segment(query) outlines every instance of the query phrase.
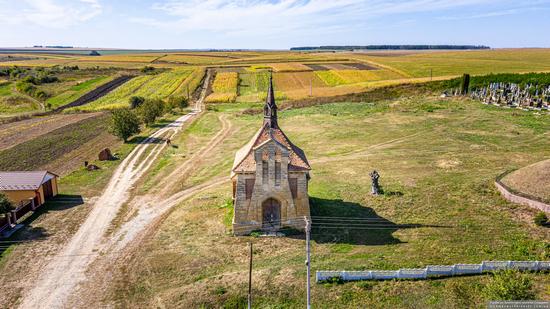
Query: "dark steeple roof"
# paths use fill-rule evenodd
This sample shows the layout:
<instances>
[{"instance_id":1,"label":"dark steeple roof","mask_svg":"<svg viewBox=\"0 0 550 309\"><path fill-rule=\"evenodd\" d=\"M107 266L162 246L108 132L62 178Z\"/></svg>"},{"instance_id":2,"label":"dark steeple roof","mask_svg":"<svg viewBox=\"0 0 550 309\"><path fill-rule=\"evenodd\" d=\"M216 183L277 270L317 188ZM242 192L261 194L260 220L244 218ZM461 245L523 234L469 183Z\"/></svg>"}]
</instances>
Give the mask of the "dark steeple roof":
<instances>
[{"instance_id":1,"label":"dark steeple roof","mask_svg":"<svg viewBox=\"0 0 550 309\"><path fill-rule=\"evenodd\" d=\"M273 89L272 75L270 72L270 75L268 91L264 108L264 126L267 125L271 128L278 128L277 119L277 108L275 100L274 90Z\"/></svg>"}]
</instances>

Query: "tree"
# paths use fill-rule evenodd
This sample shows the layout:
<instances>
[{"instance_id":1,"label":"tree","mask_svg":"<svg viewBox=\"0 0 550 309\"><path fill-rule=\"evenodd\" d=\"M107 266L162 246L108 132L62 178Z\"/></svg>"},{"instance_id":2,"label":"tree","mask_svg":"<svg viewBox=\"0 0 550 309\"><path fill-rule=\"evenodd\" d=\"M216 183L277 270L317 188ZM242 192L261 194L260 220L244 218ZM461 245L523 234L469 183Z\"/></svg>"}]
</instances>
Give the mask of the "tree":
<instances>
[{"instance_id":1,"label":"tree","mask_svg":"<svg viewBox=\"0 0 550 309\"><path fill-rule=\"evenodd\" d=\"M3 214L4 216L8 216L6 215L15 208L13 204L8 198L5 194L0 192L0 214Z\"/></svg>"},{"instance_id":2,"label":"tree","mask_svg":"<svg viewBox=\"0 0 550 309\"><path fill-rule=\"evenodd\" d=\"M460 85L460 91L462 95L467 95L469 91L470 77L470 75L468 74L463 74Z\"/></svg>"},{"instance_id":3,"label":"tree","mask_svg":"<svg viewBox=\"0 0 550 309\"><path fill-rule=\"evenodd\" d=\"M109 130L112 134L120 138L125 142L126 142L129 137L140 132L139 124L139 120L135 113L133 113L130 109L124 108L126 109L113 110L112 115L111 124Z\"/></svg>"},{"instance_id":4,"label":"tree","mask_svg":"<svg viewBox=\"0 0 550 309\"><path fill-rule=\"evenodd\" d=\"M131 98L130 96L129 102L130 108L133 109L137 108L142 105L142 102L143 104L145 100L146 99L140 96L132 96Z\"/></svg>"},{"instance_id":5,"label":"tree","mask_svg":"<svg viewBox=\"0 0 550 309\"><path fill-rule=\"evenodd\" d=\"M164 105L162 101L158 100L147 100L138 108L138 113L142 121L148 126L154 123L156 119L163 114Z\"/></svg>"},{"instance_id":6,"label":"tree","mask_svg":"<svg viewBox=\"0 0 550 309\"><path fill-rule=\"evenodd\" d=\"M155 71L155 67L150 66L146 66L142 68L141 71L143 73L150 73Z\"/></svg>"},{"instance_id":7,"label":"tree","mask_svg":"<svg viewBox=\"0 0 550 309\"><path fill-rule=\"evenodd\" d=\"M183 108L188 107L189 103L187 98L182 96L172 96L168 98L168 106L170 109L171 110L177 108Z\"/></svg>"}]
</instances>

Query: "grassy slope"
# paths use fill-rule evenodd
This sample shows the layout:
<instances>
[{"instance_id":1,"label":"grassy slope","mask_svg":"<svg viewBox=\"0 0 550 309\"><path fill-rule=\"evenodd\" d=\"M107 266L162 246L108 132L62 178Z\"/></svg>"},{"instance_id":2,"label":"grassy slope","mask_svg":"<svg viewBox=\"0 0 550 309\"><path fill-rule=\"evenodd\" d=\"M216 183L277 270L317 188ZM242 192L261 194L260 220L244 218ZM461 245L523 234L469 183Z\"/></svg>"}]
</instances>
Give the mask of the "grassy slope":
<instances>
[{"instance_id":1,"label":"grassy slope","mask_svg":"<svg viewBox=\"0 0 550 309\"><path fill-rule=\"evenodd\" d=\"M310 191L313 215L380 217L397 224L420 224L418 229L400 228L378 231L369 230L313 229L313 269L394 269L402 267L420 267L428 264L477 263L483 260L502 259L549 259L550 250L545 244L549 236L547 231L515 217L517 206L505 202L496 191L492 183L496 175L511 167L521 166L544 159L550 143L544 136L550 129L548 117L489 107L470 101L413 98L373 103L352 103L332 104L280 112L281 126L293 141L304 149L313 167ZM246 242L255 242L254 291L256 305L289 308L304 305L304 240L293 238L260 239L228 236L226 232L230 208L223 208L232 195L228 184L201 194L176 208L118 278L111 299L127 306L159 305L197 307L216 307L245 302L247 277ZM480 276L433 281L356 283L313 286L313 303L320 308L390 307L394 308L443 307L458 308L484 306L485 302L480 291L490 277ZM218 159L205 163L189 181L228 174L235 150L246 142L260 124L260 116L231 117L236 132L213 152ZM379 170L386 195L379 197L371 197L369 172L373 169ZM548 299L549 277L542 275L530 275L537 281L537 298ZM216 133L205 126L205 131L195 128L212 136ZM230 105L222 105L219 110L231 110Z\"/></svg>"},{"instance_id":2,"label":"grassy slope","mask_svg":"<svg viewBox=\"0 0 550 309\"><path fill-rule=\"evenodd\" d=\"M550 160L546 160L519 169L506 176L502 180L505 184L520 192L532 195L546 201L550 201Z\"/></svg>"}]
</instances>

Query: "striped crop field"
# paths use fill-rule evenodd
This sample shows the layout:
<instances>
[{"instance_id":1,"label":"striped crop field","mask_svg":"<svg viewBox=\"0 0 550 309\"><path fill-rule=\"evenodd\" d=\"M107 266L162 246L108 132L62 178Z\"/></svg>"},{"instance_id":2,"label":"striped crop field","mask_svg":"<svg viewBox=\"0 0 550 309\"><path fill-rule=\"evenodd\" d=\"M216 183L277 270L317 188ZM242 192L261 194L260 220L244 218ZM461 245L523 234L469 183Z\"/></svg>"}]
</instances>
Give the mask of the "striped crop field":
<instances>
[{"instance_id":1,"label":"striped crop field","mask_svg":"<svg viewBox=\"0 0 550 309\"><path fill-rule=\"evenodd\" d=\"M70 103L101 85L109 82L114 79L114 76L98 76L98 77L90 79L80 83L78 83L71 87L66 91L62 92L57 95L46 100L46 103L50 104L52 109L69 103Z\"/></svg>"},{"instance_id":2,"label":"striped crop field","mask_svg":"<svg viewBox=\"0 0 550 309\"><path fill-rule=\"evenodd\" d=\"M239 80L238 72L218 72L215 77L214 81L212 85L212 91L214 92L207 97L206 102L211 103L222 103L235 102L237 96Z\"/></svg>"},{"instance_id":3,"label":"striped crop field","mask_svg":"<svg viewBox=\"0 0 550 309\"><path fill-rule=\"evenodd\" d=\"M190 64L194 65L209 64L221 63L230 60L235 59L235 57L224 55L218 55L206 53L202 54L189 54L169 54L165 56L158 59L157 62L164 62L178 64Z\"/></svg>"},{"instance_id":4,"label":"striped crop field","mask_svg":"<svg viewBox=\"0 0 550 309\"><path fill-rule=\"evenodd\" d=\"M155 75L145 75L137 77L124 84L105 96L89 104L71 109L76 110L93 110L114 109L128 106L128 101L131 96L141 96L147 98L164 99L175 93L188 76L194 71L190 69L173 69L173 70Z\"/></svg>"},{"instance_id":5,"label":"striped crop field","mask_svg":"<svg viewBox=\"0 0 550 309\"><path fill-rule=\"evenodd\" d=\"M117 54L115 55L108 55L96 56L90 57L90 56L79 58L80 61L91 62L130 62L147 63L151 62L159 57L163 56L163 54L139 54L135 55L131 54Z\"/></svg>"}]
</instances>

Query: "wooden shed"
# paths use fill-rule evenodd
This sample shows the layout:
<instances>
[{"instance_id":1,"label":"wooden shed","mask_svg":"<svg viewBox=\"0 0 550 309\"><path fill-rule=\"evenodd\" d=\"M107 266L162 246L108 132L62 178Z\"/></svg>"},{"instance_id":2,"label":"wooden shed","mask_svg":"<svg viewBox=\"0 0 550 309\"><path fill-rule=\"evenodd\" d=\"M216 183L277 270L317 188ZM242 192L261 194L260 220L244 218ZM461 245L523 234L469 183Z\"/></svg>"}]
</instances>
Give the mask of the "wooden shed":
<instances>
[{"instance_id":1,"label":"wooden shed","mask_svg":"<svg viewBox=\"0 0 550 309\"><path fill-rule=\"evenodd\" d=\"M4 193L14 204L17 207L28 203L32 201L33 209L45 203L46 200L57 195L58 193L58 180L59 176L49 171L8 171L6 172L0 172L0 192Z\"/></svg>"}]
</instances>

